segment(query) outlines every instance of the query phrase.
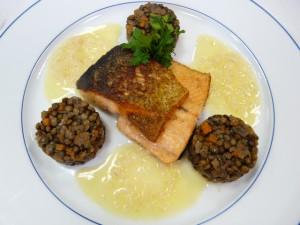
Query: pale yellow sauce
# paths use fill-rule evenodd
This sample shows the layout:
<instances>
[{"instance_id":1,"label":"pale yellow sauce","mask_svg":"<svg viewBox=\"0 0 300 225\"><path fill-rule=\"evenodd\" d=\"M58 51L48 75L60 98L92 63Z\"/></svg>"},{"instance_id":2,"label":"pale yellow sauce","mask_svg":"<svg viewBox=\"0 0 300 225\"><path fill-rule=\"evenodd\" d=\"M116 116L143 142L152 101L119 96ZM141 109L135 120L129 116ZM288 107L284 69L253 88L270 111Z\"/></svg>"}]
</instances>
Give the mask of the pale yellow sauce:
<instances>
[{"instance_id":1,"label":"pale yellow sauce","mask_svg":"<svg viewBox=\"0 0 300 225\"><path fill-rule=\"evenodd\" d=\"M211 87L206 109L213 114L230 114L240 118L250 125L254 125L258 122L258 118L260 105L260 96L259 87L255 78L255 74L250 65L239 53L215 38L208 36L199 36L193 64L194 68L202 72L208 72L212 75Z\"/></svg>"},{"instance_id":2,"label":"pale yellow sauce","mask_svg":"<svg viewBox=\"0 0 300 225\"><path fill-rule=\"evenodd\" d=\"M129 144L121 147L112 153L107 159L104 164L96 168L90 169L83 169L78 172L76 176L81 188L91 199L107 209L121 215L132 218L157 218L166 216L180 211L192 205L199 197L206 185L206 181L193 168L188 160L181 160L169 165L162 163L145 150L135 144Z\"/></svg>"},{"instance_id":3,"label":"pale yellow sauce","mask_svg":"<svg viewBox=\"0 0 300 225\"><path fill-rule=\"evenodd\" d=\"M47 98L52 101L57 101L63 97L75 94L75 86L76 82L81 75L104 54L117 44L120 35L121 25L112 24L108 25L105 25L79 35L69 38L59 45L50 56L48 62L46 70L45 87L45 93Z\"/></svg>"}]
</instances>

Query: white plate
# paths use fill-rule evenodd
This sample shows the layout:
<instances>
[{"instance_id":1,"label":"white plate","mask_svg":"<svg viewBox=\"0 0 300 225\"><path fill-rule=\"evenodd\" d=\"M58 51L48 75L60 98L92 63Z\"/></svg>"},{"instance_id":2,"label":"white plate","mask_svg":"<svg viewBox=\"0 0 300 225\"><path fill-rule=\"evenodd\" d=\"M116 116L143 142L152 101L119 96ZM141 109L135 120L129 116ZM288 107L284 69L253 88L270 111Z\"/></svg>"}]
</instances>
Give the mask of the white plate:
<instances>
[{"instance_id":1,"label":"white plate","mask_svg":"<svg viewBox=\"0 0 300 225\"><path fill-rule=\"evenodd\" d=\"M0 132L5 151L0 173L3 177L0 196L3 200L0 204L3 214L0 214L0 223L37 224L45 217L42 224L88 224L92 223L111 224L245 224L297 224L300 220L300 205L291 206L300 195L298 191L300 187L299 179L292 179L300 174L297 159L300 155L296 150L296 124L300 124L296 112L299 107L297 84L300 78L293 74L299 73L299 49L280 28L257 9L253 3L238 3L237 10L231 9L224 3L219 3L217 9L212 2L203 2L199 4L191 1L188 5L179 1L169 5L179 17L182 26L186 31L176 49L178 60L187 64L191 62L196 37L200 34L210 34L226 42L246 57L255 70L262 92L263 101L260 122L255 128L260 138L259 160L255 169L249 174L238 181L229 184L211 185L206 189L203 196L192 208L172 217L156 221L133 221L110 214L88 200L78 187L73 177L74 169L63 167L47 157L39 150L34 139L34 125L39 119L40 111L47 108L49 104L43 95L44 65L49 53L62 39L82 31L88 27L114 22L124 25L127 16L139 3L123 3L115 1L108 4L82 1L71 2L63 1L59 4L52 2L39 2L10 28L0 39L0 60L6 63L0 68L4 84L1 93L2 110ZM115 139L106 143L102 152L87 165L96 165L103 161L114 146L127 142L126 138L118 132L114 125L114 118L101 112L108 129L109 139ZM250 26L254 16L261 22ZM273 128L276 123L276 131L272 148ZM263 37L269 40L265 42L260 33L267 30ZM120 42L125 40L124 30ZM264 171L263 169L269 155ZM12 217L17 212L18 216Z\"/></svg>"}]
</instances>

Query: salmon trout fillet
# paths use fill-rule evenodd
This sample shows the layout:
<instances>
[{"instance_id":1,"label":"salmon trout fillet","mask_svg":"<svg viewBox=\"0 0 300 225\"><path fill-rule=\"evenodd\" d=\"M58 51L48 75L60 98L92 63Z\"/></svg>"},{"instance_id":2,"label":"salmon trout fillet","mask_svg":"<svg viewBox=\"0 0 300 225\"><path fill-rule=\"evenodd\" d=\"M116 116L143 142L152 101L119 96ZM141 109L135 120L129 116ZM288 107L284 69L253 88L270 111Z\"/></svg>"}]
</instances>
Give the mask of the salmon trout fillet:
<instances>
[{"instance_id":1,"label":"salmon trout fillet","mask_svg":"<svg viewBox=\"0 0 300 225\"><path fill-rule=\"evenodd\" d=\"M152 141L156 141L166 122L170 119L176 108L180 106L188 96L188 90L180 84L175 77L171 69L166 68L157 62L152 60L149 63L135 67L129 64L133 56L131 51L124 49L120 46L116 46L103 56L82 75L76 84L82 95L86 100L96 105L113 113L117 113L121 115L126 115L127 119L147 138Z\"/></svg>"},{"instance_id":2,"label":"salmon trout fillet","mask_svg":"<svg viewBox=\"0 0 300 225\"><path fill-rule=\"evenodd\" d=\"M209 92L211 78L209 74L202 73L195 70L191 69L184 65L174 61L170 68L173 72L177 80L189 91L189 95L182 105L176 109L170 120L167 121L162 132L160 134L155 142L153 142L148 139L130 122L126 116L120 116L117 123L119 130L125 134L129 138L135 141L148 150L163 162L168 163L176 161L184 150L195 127L197 121L202 111L207 99Z\"/></svg>"}]
</instances>

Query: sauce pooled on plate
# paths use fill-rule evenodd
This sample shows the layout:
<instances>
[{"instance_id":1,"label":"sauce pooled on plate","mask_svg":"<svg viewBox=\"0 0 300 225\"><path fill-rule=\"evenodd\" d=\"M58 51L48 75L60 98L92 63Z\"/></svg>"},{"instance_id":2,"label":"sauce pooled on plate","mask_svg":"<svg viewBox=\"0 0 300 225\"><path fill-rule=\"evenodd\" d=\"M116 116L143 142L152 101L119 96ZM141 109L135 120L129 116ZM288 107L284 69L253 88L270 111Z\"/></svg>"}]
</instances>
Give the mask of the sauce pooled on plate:
<instances>
[{"instance_id":1,"label":"sauce pooled on plate","mask_svg":"<svg viewBox=\"0 0 300 225\"><path fill-rule=\"evenodd\" d=\"M188 159L180 160L172 164L164 164L151 155L145 150L135 144L129 144L121 147L112 153L102 165L96 168L83 169L78 172L76 176L82 190L93 200L105 208L111 211L121 215L133 218L157 218L176 213L192 205L199 197L206 185L206 181L193 169Z\"/></svg>"},{"instance_id":2,"label":"sauce pooled on plate","mask_svg":"<svg viewBox=\"0 0 300 225\"><path fill-rule=\"evenodd\" d=\"M66 40L50 55L46 69L45 88L45 93L47 98L52 101L57 101L62 98L70 95L74 95L76 90L75 85L76 82L83 73L103 55L113 47L116 45L119 38L121 29L119 25L111 24L109 25L104 25L91 31L70 38Z\"/></svg>"},{"instance_id":3,"label":"sauce pooled on plate","mask_svg":"<svg viewBox=\"0 0 300 225\"><path fill-rule=\"evenodd\" d=\"M199 36L193 64L194 68L202 72L211 73L212 79L210 93L206 106L209 112L213 114L226 114L233 115L242 119L248 124L253 126L258 122L257 118L259 114L260 100L260 96L259 87L255 78L255 74L250 65L240 54L220 41L210 36Z\"/></svg>"}]
</instances>

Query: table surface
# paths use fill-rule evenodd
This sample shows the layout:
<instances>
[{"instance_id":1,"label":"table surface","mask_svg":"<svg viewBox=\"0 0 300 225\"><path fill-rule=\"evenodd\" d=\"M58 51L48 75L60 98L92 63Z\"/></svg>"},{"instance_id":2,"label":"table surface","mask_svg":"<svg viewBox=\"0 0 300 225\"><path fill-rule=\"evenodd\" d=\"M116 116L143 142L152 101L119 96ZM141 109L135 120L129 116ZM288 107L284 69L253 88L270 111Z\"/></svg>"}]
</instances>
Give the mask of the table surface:
<instances>
[{"instance_id":1,"label":"table surface","mask_svg":"<svg viewBox=\"0 0 300 225\"><path fill-rule=\"evenodd\" d=\"M254 0L256 4L270 16L270 20L274 20L274 22L279 23L286 31L291 37L298 46L299 51L300 49L300 0ZM0 0L0 42L2 35L11 25L16 18L20 15L28 8L38 0ZM78 219L77 217L73 217L69 216L68 220L70 224L74 224ZM31 188L29 183L29 185L25 187L26 191ZM0 225L4 224L0 217ZM58 204L63 211L63 206ZM182 4L188 5L187 1ZM81 221L83 225L85 221ZM52 1L50 0L42 0L45 1ZM60 2L57 0L57 5ZM243 0L248 1L250 0ZM1 203L0 208L1 210Z\"/></svg>"},{"instance_id":2,"label":"table surface","mask_svg":"<svg viewBox=\"0 0 300 225\"><path fill-rule=\"evenodd\" d=\"M262 7L262 10L266 10L272 19L280 23L287 31L300 47L300 0L284 0L286 1L278 0L256 0L255 2ZM10 24L13 20L25 10L37 1L35 0L0 0L0 35ZM48 1L50 0L43 0Z\"/></svg>"}]
</instances>

